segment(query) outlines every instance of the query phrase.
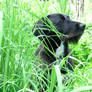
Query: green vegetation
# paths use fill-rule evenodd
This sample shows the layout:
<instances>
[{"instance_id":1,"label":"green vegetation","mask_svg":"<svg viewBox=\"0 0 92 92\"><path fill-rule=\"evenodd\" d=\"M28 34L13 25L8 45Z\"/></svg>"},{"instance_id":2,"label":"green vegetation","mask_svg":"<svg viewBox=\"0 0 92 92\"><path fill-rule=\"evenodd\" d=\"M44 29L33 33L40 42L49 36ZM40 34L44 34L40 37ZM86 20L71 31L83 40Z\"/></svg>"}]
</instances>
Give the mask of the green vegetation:
<instances>
[{"instance_id":1,"label":"green vegetation","mask_svg":"<svg viewBox=\"0 0 92 92\"><path fill-rule=\"evenodd\" d=\"M49 86L43 79L44 76L43 76L46 69L42 70L37 66L33 63L36 62L34 54L39 44L40 43L38 39L33 35L32 30L34 23L40 18L52 13L64 13L69 15L72 19L75 18L75 11L71 4L72 3L65 0L51 0L47 2L45 0L44 2L39 0L5 0L1 2L0 3L0 11L3 12L3 22L1 22L1 13L0 16L0 92L32 92L32 90L34 90L34 92L39 92L38 86L39 87L40 86L44 91L44 86L47 86L47 92L51 92L55 86L58 91L59 92L91 92L92 90L92 71L91 73L92 67L92 16L92 0L85 0L85 10L84 14L85 15L80 18L82 22L86 23L87 25L86 29L78 44L70 44L70 48L72 49L72 53L75 65L75 68L73 73L69 72L66 76L72 76L72 82L70 82L71 80L66 81L69 82L68 86L63 86L61 82L62 80L62 76L65 76L65 75L60 74L60 71L58 66L54 67L53 65L52 69L51 80L50 82L49 79L50 75L48 74L47 78L44 78L49 82ZM30 84L32 85L34 89L31 89L30 88ZM56 81L59 82L57 86L55 85Z\"/></svg>"}]
</instances>

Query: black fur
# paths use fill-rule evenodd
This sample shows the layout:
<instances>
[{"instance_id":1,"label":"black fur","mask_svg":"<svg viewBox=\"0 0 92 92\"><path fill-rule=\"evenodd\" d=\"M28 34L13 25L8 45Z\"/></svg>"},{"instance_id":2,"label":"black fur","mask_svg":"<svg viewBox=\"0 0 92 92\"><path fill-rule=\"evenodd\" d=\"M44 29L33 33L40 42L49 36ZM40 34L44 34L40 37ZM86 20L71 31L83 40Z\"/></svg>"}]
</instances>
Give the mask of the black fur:
<instances>
[{"instance_id":1,"label":"black fur","mask_svg":"<svg viewBox=\"0 0 92 92\"><path fill-rule=\"evenodd\" d=\"M40 56L40 59L44 62L48 64L50 64L55 61L56 61L56 57L49 51L56 52L56 50L60 45L63 41L64 48L64 52L63 57L66 57L69 53L70 51L68 47L68 42L72 42L74 43L78 42L79 39L83 33L85 28L85 24L79 22L73 21L71 20L69 16L62 14L49 14L51 15L46 16L48 17L42 18L37 22L36 23L34 26L32 31L33 31L35 36L36 36L41 40L44 45L41 44L37 50L35 54L36 56ZM72 70L73 64L72 59L71 61L70 57L66 63L67 68L68 66L68 69ZM62 33L61 35L58 35L57 35L55 31L60 32L58 33ZM54 30L51 24L53 24L56 29L57 30ZM61 70L62 73L64 73L66 72ZM63 33L64 34L64 36L62 36ZM48 47L49 49L49 50L47 49ZM58 57L61 58L61 57L62 56Z\"/></svg>"},{"instance_id":2,"label":"black fur","mask_svg":"<svg viewBox=\"0 0 92 92\"><path fill-rule=\"evenodd\" d=\"M35 53L36 56L40 58L40 60L38 58L39 62L41 60L44 63L49 65L50 64L58 60L60 63L62 60L62 58L67 56L70 52L70 50L68 44L70 42L77 43L83 33L85 28L85 24L79 22L73 21L71 20L69 16L62 14L51 14L46 17L42 18L38 21L35 24L32 30L35 36L37 36L40 40L42 42L39 47ZM70 58L68 58L68 59L65 63L64 67L66 66L69 70L73 70L73 60ZM53 55L53 53L56 53L57 49L62 43L64 47L64 49L63 54L62 52L60 56L58 56ZM61 73L65 74L68 72L64 69L66 68L62 68L61 71ZM41 67L41 68L45 68L46 67L43 63ZM66 81L62 81L63 83ZM57 63L58 62L54 63L57 64Z\"/></svg>"}]
</instances>

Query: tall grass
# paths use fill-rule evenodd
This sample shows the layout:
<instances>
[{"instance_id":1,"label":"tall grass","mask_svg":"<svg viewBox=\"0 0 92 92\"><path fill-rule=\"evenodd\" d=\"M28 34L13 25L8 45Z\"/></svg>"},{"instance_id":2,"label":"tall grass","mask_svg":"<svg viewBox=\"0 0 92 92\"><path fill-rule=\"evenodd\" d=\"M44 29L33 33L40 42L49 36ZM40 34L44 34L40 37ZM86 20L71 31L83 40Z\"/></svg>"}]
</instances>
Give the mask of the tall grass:
<instances>
[{"instance_id":1,"label":"tall grass","mask_svg":"<svg viewBox=\"0 0 92 92\"><path fill-rule=\"evenodd\" d=\"M86 86L86 90L89 88L91 89L92 88L88 86L92 86L92 79L91 75L92 65L91 61L92 59L92 43L91 45L92 35L91 28L85 29L87 30L84 34L82 38L76 47L74 46L76 45L70 45L71 49L73 49L72 53L74 57L73 58L76 65L75 68L74 72L72 73L67 74L67 76L73 77L72 82L67 86L63 86L61 82L62 80L62 76L64 75L61 75L58 66L52 68L51 81L49 81L50 74L49 76L49 73L47 78L46 78L43 76L46 69L45 70L41 70L38 66L34 65L34 62L36 62L34 53L38 46L40 42L39 41L36 37L33 36L32 29L35 22L36 21L42 17L46 16L47 14L54 13L64 13L70 15L72 11L71 12L71 7L69 4L68 0L58 0L56 3L56 0L45 2L37 0L32 0L29 2L22 0L6 0L1 3L3 9L0 9L3 13L3 22L0 21L0 26L3 25L3 29L1 26L0 29L0 76L0 92L32 92L32 90L34 90L34 92L39 92L39 88L38 90L39 85L45 91L44 86L47 86L47 92L51 92L54 88L60 92L70 92L70 90L73 90L73 92L77 91L78 90L83 90L83 87ZM43 80L43 77L48 81L49 85ZM33 88L34 89L30 89L30 84L31 84ZM58 85L56 87L56 83L57 81ZM74 91L73 88L80 88L78 89L74 89ZM82 91L85 92L90 92L90 91ZM90 38L89 39L89 40L86 39ZM82 88L80 87L83 86ZM83 60L83 64L82 62Z\"/></svg>"},{"instance_id":2,"label":"tall grass","mask_svg":"<svg viewBox=\"0 0 92 92\"><path fill-rule=\"evenodd\" d=\"M28 85L30 78L31 74L30 73L32 69L32 55L34 48L32 48L31 41L32 36L31 33L29 33L31 29L30 28L30 24L29 26L28 21L24 21L30 19L26 17L27 17L22 10L23 7L24 9L23 2L20 0L18 2L10 0L11 1L6 0L4 3L4 8L5 6L3 13L3 22L4 20L3 25L4 25L3 30L3 34L1 48L1 56L0 67L1 77L0 79L3 79L0 81L0 85L1 91L5 92L5 91L9 92L7 91L15 92L21 89L26 87ZM29 40L27 40L28 38Z\"/></svg>"}]
</instances>

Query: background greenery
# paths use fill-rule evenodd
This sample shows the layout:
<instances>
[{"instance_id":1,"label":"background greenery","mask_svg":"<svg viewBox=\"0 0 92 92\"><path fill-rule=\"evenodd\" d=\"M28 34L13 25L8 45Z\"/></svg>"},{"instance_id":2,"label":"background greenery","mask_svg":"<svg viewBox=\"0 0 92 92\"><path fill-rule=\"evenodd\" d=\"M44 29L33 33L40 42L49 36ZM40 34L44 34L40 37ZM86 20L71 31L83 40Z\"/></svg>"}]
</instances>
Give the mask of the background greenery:
<instances>
[{"instance_id":1,"label":"background greenery","mask_svg":"<svg viewBox=\"0 0 92 92\"><path fill-rule=\"evenodd\" d=\"M85 0L85 8L84 15L81 16L79 20L76 17L76 9L75 5L72 5L71 2L67 2L67 0L51 0L47 2L45 2L38 0L4 0L0 1L0 11L2 12L3 16L3 22L0 21L0 24L2 24L2 28L0 25L0 92L32 92L33 89L34 91L35 92L39 92L38 86L39 88L39 86L44 89L44 85L48 87L48 88L47 92L52 92L52 90L56 81L56 76L57 78L58 84L55 88L59 90L59 92L91 92L92 90L92 71L91 73L92 67L92 0ZM68 86L64 86L59 82L62 78L58 67L54 67L53 70L51 77L50 85L47 85L42 78L43 76L43 72L46 70L41 71L39 67L34 65L34 62L36 62L34 54L35 51L39 45L39 41L32 33L32 28L34 24L38 19L52 13L63 13L68 15L72 18L70 19L81 21L87 25L85 31L78 44L70 44L70 48L72 49L72 53L75 65L75 68L73 73L69 73L68 76L72 76L72 81ZM30 87L30 84L32 84L33 88L31 91ZM40 79L39 80L38 82L35 78L36 78ZM47 80L49 79L49 75L48 74ZM41 82L43 80L44 84ZM34 69L37 68L37 70Z\"/></svg>"}]
</instances>

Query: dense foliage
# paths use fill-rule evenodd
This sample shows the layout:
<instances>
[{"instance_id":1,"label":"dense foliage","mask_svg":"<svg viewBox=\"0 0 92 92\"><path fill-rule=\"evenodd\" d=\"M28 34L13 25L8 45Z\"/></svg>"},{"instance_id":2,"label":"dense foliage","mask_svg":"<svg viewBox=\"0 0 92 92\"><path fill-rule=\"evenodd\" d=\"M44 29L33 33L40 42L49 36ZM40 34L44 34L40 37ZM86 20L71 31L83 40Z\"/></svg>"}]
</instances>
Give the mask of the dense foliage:
<instances>
[{"instance_id":1,"label":"dense foliage","mask_svg":"<svg viewBox=\"0 0 92 92\"><path fill-rule=\"evenodd\" d=\"M32 90L34 90L34 92L39 92L38 86L39 88L39 86L44 89L44 85L48 87L48 92L51 92L55 85L56 79L57 79L58 84L55 88L59 90L59 92L71 92L69 91L76 92L80 92L78 91L85 92L91 92L92 90L92 71L91 73L92 67L92 16L92 0L85 0L85 7L84 15L81 16L79 21L83 22L87 25L84 33L78 44L70 44L70 48L72 49L72 53L75 65L74 73L70 73L66 75L68 76L72 76L72 81L71 83L70 81L68 86L63 86L61 82L62 77L61 75L58 67L53 67L53 71L51 75L51 78L50 85L47 85L42 78L45 70L41 71L41 69L37 66L34 65L34 62L36 62L34 53L40 43L38 39L34 36L32 32L32 28L35 22L36 21L40 18L52 13L64 13L70 16L72 20L73 19L76 19L76 7L66 0L60 0L62 1L57 0L43 1L45 2L38 0L5 0L0 2L0 10L3 14L3 22L1 22L1 16L0 19L0 24L2 24L2 27L0 27L0 92L32 92ZM34 88L34 89L30 90L30 84L32 84ZM47 80L49 79L49 75L48 74ZM36 80L37 77L39 81ZM37 68L37 70L34 69ZM39 73L40 70L41 72Z\"/></svg>"}]
</instances>

